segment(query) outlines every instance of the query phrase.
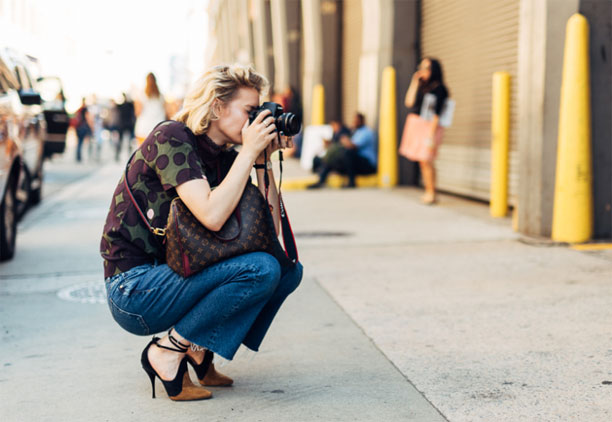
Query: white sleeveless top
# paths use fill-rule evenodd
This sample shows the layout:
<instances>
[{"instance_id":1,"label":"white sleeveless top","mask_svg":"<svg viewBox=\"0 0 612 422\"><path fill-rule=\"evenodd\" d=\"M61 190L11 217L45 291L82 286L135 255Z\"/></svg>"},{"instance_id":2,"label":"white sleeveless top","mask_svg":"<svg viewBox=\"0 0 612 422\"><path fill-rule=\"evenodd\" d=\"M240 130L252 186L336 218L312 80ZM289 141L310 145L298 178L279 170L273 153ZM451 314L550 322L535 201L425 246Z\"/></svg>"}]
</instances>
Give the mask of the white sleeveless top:
<instances>
[{"instance_id":1,"label":"white sleeveless top","mask_svg":"<svg viewBox=\"0 0 612 422\"><path fill-rule=\"evenodd\" d=\"M155 126L166 118L165 107L165 103L163 97L153 97L151 98L144 96L141 101L142 107L141 112L137 119L135 127L135 137L146 138Z\"/></svg>"}]
</instances>

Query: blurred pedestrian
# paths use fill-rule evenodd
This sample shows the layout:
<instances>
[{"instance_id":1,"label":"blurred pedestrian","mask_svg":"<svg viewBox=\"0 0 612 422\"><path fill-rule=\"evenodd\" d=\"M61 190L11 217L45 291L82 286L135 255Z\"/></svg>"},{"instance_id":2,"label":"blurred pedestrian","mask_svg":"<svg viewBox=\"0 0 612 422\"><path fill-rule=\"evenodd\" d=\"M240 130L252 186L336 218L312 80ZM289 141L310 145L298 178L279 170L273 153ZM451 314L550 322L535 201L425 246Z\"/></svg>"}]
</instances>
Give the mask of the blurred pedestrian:
<instances>
[{"instance_id":1,"label":"blurred pedestrian","mask_svg":"<svg viewBox=\"0 0 612 422\"><path fill-rule=\"evenodd\" d=\"M307 187L311 189L323 187L329 174L334 171L348 176L348 183L343 187L352 188L356 187L356 176L362 174L371 174L376 172L377 163L376 138L373 130L366 126L365 121L365 116L360 113L356 113L353 122L353 132L350 138L347 136L339 136L339 141L340 145L336 148L328 150L319 170L319 181Z\"/></svg>"},{"instance_id":2,"label":"blurred pedestrian","mask_svg":"<svg viewBox=\"0 0 612 422\"><path fill-rule=\"evenodd\" d=\"M88 111L92 118L93 123L92 128L92 138L89 144L89 155L94 157L96 161L100 162L101 158L103 142L104 120L103 116L106 111L98 101L97 96L93 95L91 100L91 104L88 108Z\"/></svg>"},{"instance_id":3,"label":"blurred pedestrian","mask_svg":"<svg viewBox=\"0 0 612 422\"><path fill-rule=\"evenodd\" d=\"M122 94L123 100L118 106L119 122L119 137L116 146L115 157L116 161L119 161L122 145L125 139L127 146L128 156L130 152L131 154L132 142L135 136L135 131L136 117L134 104L124 91Z\"/></svg>"},{"instance_id":4,"label":"blurred pedestrian","mask_svg":"<svg viewBox=\"0 0 612 422\"><path fill-rule=\"evenodd\" d=\"M82 146L86 138L91 144L91 138L93 134L93 120L86 103L86 98L83 96L81 105L75 114L75 128L77 136L76 162L82 162Z\"/></svg>"},{"instance_id":5,"label":"blurred pedestrian","mask_svg":"<svg viewBox=\"0 0 612 422\"><path fill-rule=\"evenodd\" d=\"M217 372L212 363L214 353L231 360L241 343L256 352L280 306L301 281L302 269L300 264L281 267L275 256L262 252L246 253L214 264L187 278L175 273L165 262L166 244L150 232L148 225L161 228L166 225L171 201L178 196L204 226L217 232L230 216L240 199L254 166L260 191L267 194L275 225L278 231L280 216L280 204L270 163L265 161L275 150L291 146L290 139L277 136L273 117L268 109L262 112L249 124L249 112L257 107L268 81L248 66L215 66L201 76L185 99L183 107L173 120L157 126L135 153L114 193L100 244L110 310L117 323L132 334L145 335L170 330L162 339L155 337L142 352L141 363L154 385L155 377L159 377L172 400L197 400L211 397L210 392L191 383L186 364L194 366L200 385L232 385L232 379ZM138 208L145 209L147 224L144 220ZM267 191L264 181L267 177L270 182ZM130 184L134 200L125 185ZM237 153L233 145L242 145Z\"/></svg>"},{"instance_id":6,"label":"blurred pedestrian","mask_svg":"<svg viewBox=\"0 0 612 422\"><path fill-rule=\"evenodd\" d=\"M117 102L113 98L110 101L110 106L105 123L105 127L110 133L111 140L115 145L118 141L120 122L119 111Z\"/></svg>"},{"instance_id":7,"label":"blurred pedestrian","mask_svg":"<svg viewBox=\"0 0 612 422\"><path fill-rule=\"evenodd\" d=\"M165 106L165 100L161 94L157 84L155 74L149 73L146 78L146 83L143 95L138 99L136 112L137 116L135 128L135 135L140 145L156 125L162 121L167 119L167 114Z\"/></svg>"},{"instance_id":8,"label":"blurred pedestrian","mask_svg":"<svg viewBox=\"0 0 612 422\"><path fill-rule=\"evenodd\" d=\"M442 68L440 62L433 58L424 58L413 76L405 97L405 105L410 109L406 120L399 150L401 155L413 161L419 162L425 193L420 200L424 203L430 205L436 203L436 177L434 163L443 134L443 128L439 126L440 115L449 94L444 82ZM426 120L421 116L424 99L426 94L431 94L435 97L434 114L432 120Z\"/></svg>"},{"instance_id":9,"label":"blurred pedestrian","mask_svg":"<svg viewBox=\"0 0 612 422\"><path fill-rule=\"evenodd\" d=\"M285 112L288 111L289 100L289 96L288 89L283 90L285 91L274 91L272 95L271 96L271 100L276 103L281 105L281 106Z\"/></svg>"},{"instance_id":10,"label":"blurred pedestrian","mask_svg":"<svg viewBox=\"0 0 612 422\"><path fill-rule=\"evenodd\" d=\"M326 153L321 156L318 155L313 158L313 164L312 168L313 172L318 172L323 163L331 162L335 161L335 156L342 153L343 146L343 142L341 142L341 138L351 138L351 132L340 119L333 119L329 122L332 129L332 137L329 139L323 139L323 145Z\"/></svg>"}]
</instances>

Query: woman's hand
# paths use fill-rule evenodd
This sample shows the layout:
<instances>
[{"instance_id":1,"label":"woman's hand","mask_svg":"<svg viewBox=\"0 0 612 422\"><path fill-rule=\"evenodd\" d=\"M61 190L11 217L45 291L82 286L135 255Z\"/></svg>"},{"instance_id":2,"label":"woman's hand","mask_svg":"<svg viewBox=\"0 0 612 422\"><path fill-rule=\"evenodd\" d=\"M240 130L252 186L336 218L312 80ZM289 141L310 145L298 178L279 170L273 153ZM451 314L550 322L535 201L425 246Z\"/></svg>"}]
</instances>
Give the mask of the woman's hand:
<instances>
[{"instance_id":1,"label":"woman's hand","mask_svg":"<svg viewBox=\"0 0 612 422\"><path fill-rule=\"evenodd\" d=\"M242 129L242 144L244 150L252 154L252 157L258 157L276 138L276 134L274 120L270 115L270 110L265 110L259 114L250 125L248 119L247 119Z\"/></svg>"}]
</instances>

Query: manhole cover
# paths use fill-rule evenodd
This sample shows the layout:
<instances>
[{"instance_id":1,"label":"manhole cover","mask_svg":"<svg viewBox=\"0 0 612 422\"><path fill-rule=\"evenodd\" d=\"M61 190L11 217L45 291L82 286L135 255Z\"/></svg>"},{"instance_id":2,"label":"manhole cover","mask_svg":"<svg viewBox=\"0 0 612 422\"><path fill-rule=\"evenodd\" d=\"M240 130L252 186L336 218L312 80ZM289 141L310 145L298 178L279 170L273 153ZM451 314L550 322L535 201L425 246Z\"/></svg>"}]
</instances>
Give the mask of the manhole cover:
<instances>
[{"instance_id":1,"label":"manhole cover","mask_svg":"<svg viewBox=\"0 0 612 422\"><path fill-rule=\"evenodd\" d=\"M332 237L345 237L352 236L352 233L344 232L321 231L307 231L305 232L296 232L294 235L295 237L306 238Z\"/></svg>"},{"instance_id":2,"label":"manhole cover","mask_svg":"<svg viewBox=\"0 0 612 422\"><path fill-rule=\"evenodd\" d=\"M65 288L60 290L57 295L61 299L74 302L87 303L91 303L93 304L98 303L102 304L106 303L106 290L103 282L99 281L83 283Z\"/></svg>"}]
</instances>

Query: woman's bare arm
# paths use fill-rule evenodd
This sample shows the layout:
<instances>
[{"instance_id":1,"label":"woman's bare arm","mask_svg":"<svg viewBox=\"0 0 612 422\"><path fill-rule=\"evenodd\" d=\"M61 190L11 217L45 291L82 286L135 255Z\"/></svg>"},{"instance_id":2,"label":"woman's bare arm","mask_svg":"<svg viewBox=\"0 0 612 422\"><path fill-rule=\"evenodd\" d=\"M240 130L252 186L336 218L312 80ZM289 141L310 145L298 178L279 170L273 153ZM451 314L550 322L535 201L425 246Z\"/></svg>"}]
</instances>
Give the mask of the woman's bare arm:
<instances>
[{"instance_id":1,"label":"woman's bare arm","mask_svg":"<svg viewBox=\"0 0 612 422\"><path fill-rule=\"evenodd\" d=\"M417 92L418 92L420 72L416 71L413 76L405 97L405 106L410 108L414 105L416 98Z\"/></svg>"},{"instance_id":2,"label":"woman's bare arm","mask_svg":"<svg viewBox=\"0 0 612 422\"><path fill-rule=\"evenodd\" d=\"M242 136L243 142L242 147L224 180L213 191L205 179L191 180L176 187L176 191L181 199L199 221L207 228L214 231L220 230L238 204L250 174L252 166L261 153L276 137L273 124L267 124L262 121L271 113L266 110L257 117L250 126L247 119L242 130Z\"/></svg>"},{"instance_id":3,"label":"woman's bare arm","mask_svg":"<svg viewBox=\"0 0 612 422\"><path fill-rule=\"evenodd\" d=\"M242 150L236 158L229 172L221 184L213 190L206 179L198 179L189 181L177 186L176 190L180 198L194 215L204 226L213 231L220 230L238 204L248 179L255 158Z\"/></svg>"}]
</instances>

